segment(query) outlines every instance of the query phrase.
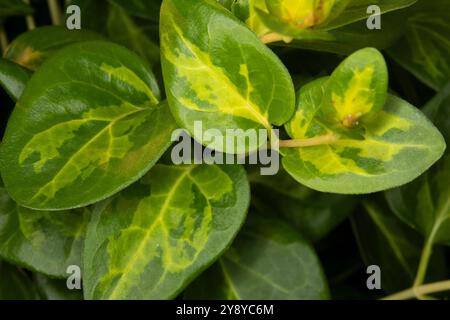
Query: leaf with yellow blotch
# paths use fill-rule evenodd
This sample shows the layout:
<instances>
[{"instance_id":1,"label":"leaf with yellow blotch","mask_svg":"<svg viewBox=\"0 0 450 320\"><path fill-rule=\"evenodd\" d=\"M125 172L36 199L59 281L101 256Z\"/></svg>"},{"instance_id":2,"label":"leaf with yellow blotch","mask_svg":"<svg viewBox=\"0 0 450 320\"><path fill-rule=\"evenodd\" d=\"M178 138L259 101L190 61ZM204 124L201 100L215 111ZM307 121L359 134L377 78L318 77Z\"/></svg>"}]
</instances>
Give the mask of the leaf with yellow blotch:
<instances>
[{"instance_id":1,"label":"leaf with yellow blotch","mask_svg":"<svg viewBox=\"0 0 450 320\"><path fill-rule=\"evenodd\" d=\"M416 178L441 157L445 149L445 142L441 134L420 111L401 99L393 96L386 98L387 88L387 76L385 63L381 55L373 49L363 49L350 56L338 67L331 77L321 78L306 85L300 89L297 112L285 126L288 133L293 139L311 139L318 143L312 146L289 149L282 148L284 168L299 182L311 188L325 192L348 194L370 193L402 185Z\"/></svg>"},{"instance_id":2,"label":"leaf with yellow blotch","mask_svg":"<svg viewBox=\"0 0 450 320\"><path fill-rule=\"evenodd\" d=\"M214 262L229 245L236 235L245 219L250 199L248 182L244 169L237 165L187 165L179 166L158 164L137 183L110 199L98 205L89 224L85 243L84 262L84 294L87 299L164 299L173 298L202 271Z\"/></svg>"},{"instance_id":3,"label":"leaf with yellow blotch","mask_svg":"<svg viewBox=\"0 0 450 320\"><path fill-rule=\"evenodd\" d=\"M262 43L253 32L240 22L218 3L210 0L199 1L183 0L164 0L161 11L161 48L163 72L168 101L172 111L179 125L187 129L196 140L212 149L234 153L242 153L254 151L267 141L247 142L246 147L238 145L238 150L226 150L225 134L227 129L240 129L244 131L251 129L271 129L272 124L281 125L288 121L294 111L295 95L291 78L287 70L273 52ZM209 138L197 133L193 126L196 121L202 121L204 130L217 129L219 133Z\"/></svg>"},{"instance_id":4,"label":"leaf with yellow blotch","mask_svg":"<svg viewBox=\"0 0 450 320\"><path fill-rule=\"evenodd\" d=\"M172 132L176 127L167 104L159 102L159 91L155 77L140 58L125 48L112 43L100 41L75 44L60 51L39 68L29 81L10 118L0 152L1 172L6 188L14 200L23 206L31 208L60 210L83 206L102 200L128 186L147 172L169 146Z\"/></svg>"}]
</instances>

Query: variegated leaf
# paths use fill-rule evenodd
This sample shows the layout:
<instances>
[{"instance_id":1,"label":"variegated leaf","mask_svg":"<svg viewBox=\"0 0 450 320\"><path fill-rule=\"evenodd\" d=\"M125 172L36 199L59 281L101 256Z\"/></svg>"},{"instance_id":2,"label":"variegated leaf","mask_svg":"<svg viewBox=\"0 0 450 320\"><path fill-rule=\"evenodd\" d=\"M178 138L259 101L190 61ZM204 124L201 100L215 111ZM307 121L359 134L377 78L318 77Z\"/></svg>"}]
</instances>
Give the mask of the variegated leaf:
<instances>
[{"instance_id":1,"label":"variegated leaf","mask_svg":"<svg viewBox=\"0 0 450 320\"><path fill-rule=\"evenodd\" d=\"M291 117L294 109L294 93L292 81L286 69L274 54L249 30L217 2L210 0L195 1L185 0L164 0L161 11L161 46L164 81L170 107L178 123L189 131L196 140L212 149L226 152L225 133L227 129L271 129L271 124L282 125ZM194 131L194 121L203 121L203 130L218 129L220 133L208 138ZM231 152L241 153L254 150L267 141L247 142L247 146L238 146L238 150L227 150Z\"/></svg>"},{"instance_id":2,"label":"variegated leaf","mask_svg":"<svg viewBox=\"0 0 450 320\"><path fill-rule=\"evenodd\" d=\"M84 30L68 30L67 28L58 26L44 26L22 34L13 41L8 47L4 55L5 58L34 71L38 69L43 62L54 54L59 50L69 45L80 42L99 40L103 40L102 36L92 32Z\"/></svg>"},{"instance_id":3,"label":"variegated leaf","mask_svg":"<svg viewBox=\"0 0 450 320\"><path fill-rule=\"evenodd\" d=\"M162 299L173 298L198 274L213 262L229 245L244 221L249 203L249 188L244 169L238 166L195 165L189 166L171 166L158 164L140 181L111 199L99 204L89 225L85 244L84 263L84 281L85 299Z\"/></svg>"},{"instance_id":4,"label":"variegated leaf","mask_svg":"<svg viewBox=\"0 0 450 320\"><path fill-rule=\"evenodd\" d=\"M386 101L388 84L388 71L383 57L381 53L375 49L369 48L358 50L342 62L336 69L328 80L326 86L320 107L319 113L322 118L337 131L351 129L371 115L381 110Z\"/></svg>"},{"instance_id":5,"label":"variegated leaf","mask_svg":"<svg viewBox=\"0 0 450 320\"><path fill-rule=\"evenodd\" d=\"M318 145L291 149L281 151L284 155L283 164L286 169L295 179L309 187L320 191L338 193L371 193L404 184L416 178L441 157L445 147L445 142L441 134L420 111L397 97L389 96L383 107L386 84L382 71L385 67L373 65L375 60L366 58L367 63L366 67L350 56L331 77L318 79L305 86L300 90L297 113L285 127L293 139L315 139L322 142Z\"/></svg>"},{"instance_id":6,"label":"variegated leaf","mask_svg":"<svg viewBox=\"0 0 450 320\"><path fill-rule=\"evenodd\" d=\"M159 104L159 91L153 75L136 55L124 48L108 42L87 42L70 46L60 51L33 75L9 120L0 154L2 175L8 192L20 205L38 209L64 209L83 206L103 199L119 191L138 179L151 167L170 144L170 136L175 127L167 104Z\"/></svg>"},{"instance_id":7,"label":"variegated leaf","mask_svg":"<svg viewBox=\"0 0 450 320\"><path fill-rule=\"evenodd\" d=\"M19 206L9 197L1 184L0 189L0 258L9 261L31 270L46 274L52 277L63 278L67 276L66 271L70 265L81 265L81 253L86 227L90 212L88 208L79 209L68 211L40 211L27 209Z\"/></svg>"}]
</instances>

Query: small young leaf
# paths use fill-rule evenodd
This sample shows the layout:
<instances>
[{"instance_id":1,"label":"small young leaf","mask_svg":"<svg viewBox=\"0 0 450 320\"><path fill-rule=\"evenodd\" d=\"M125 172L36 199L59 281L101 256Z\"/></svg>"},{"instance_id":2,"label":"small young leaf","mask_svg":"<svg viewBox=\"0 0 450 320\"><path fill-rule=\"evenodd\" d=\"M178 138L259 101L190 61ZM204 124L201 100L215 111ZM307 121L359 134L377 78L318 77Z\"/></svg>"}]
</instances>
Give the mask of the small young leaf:
<instances>
[{"instance_id":1,"label":"small young leaf","mask_svg":"<svg viewBox=\"0 0 450 320\"><path fill-rule=\"evenodd\" d=\"M49 26L47 27L41 27L31 31L22 34L18 37L9 45L7 50L4 55L5 58L34 71L38 69L43 62L59 50L69 45L80 42L98 40L102 40L103 37L95 33L82 30L68 30L67 28L55 26Z\"/></svg>"},{"instance_id":2,"label":"small young leaf","mask_svg":"<svg viewBox=\"0 0 450 320\"><path fill-rule=\"evenodd\" d=\"M375 192L404 184L419 176L441 157L445 147L445 142L441 134L420 111L397 97L389 96L383 107L386 84L384 65L376 66L376 59L367 58L367 69L357 58L353 64L353 54L342 64L330 78L322 78L309 83L300 90L297 114L286 124L286 129L291 137L297 139L321 139L328 137L331 142L314 146L282 150L284 168L298 181L318 191L350 194ZM359 50L355 55L361 57ZM339 86L340 80L343 85Z\"/></svg>"},{"instance_id":3,"label":"small young leaf","mask_svg":"<svg viewBox=\"0 0 450 320\"><path fill-rule=\"evenodd\" d=\"M271 124L281 125L287 121L293 113L295 97L292 81L286 69L274 54L249 30L215 1L164 0L161 11L161 44L164 81L170 107L178 123L190 133L196 140L212 149L226 151L225 140L213 135L211 140L194 131L194 121L202 121L204 130L215 128L220 131L221 137L225 137L226 129L271 129ZM247 146L237 146L238 150L227 150L231 153L241 153L255 150L267 141L247 142Z\"/></svg>"},{"instance_id":4,"label":"small young leaf","mask_svg":"<svg viewBox=\"0 0 450 320\"><path fill-rule=\"evenodd\" d=\"M19 99L26 85L32 74L32 72L24 68L19 65L5 59L0 58L0 86L3 87L10 97L15 101Z\"/></svg>"},{"instance_id":5,"label":"small young leaf","mask_svg":"<svg viewBox=\"0 0 450 320\"><path fill-rule=\"evenodd\" d=\"M18 206L8 195L3 186L0 186L0 257L31 270L40 272L53 277L63 278L67 276L66 270L69 265L81 265L81 249L89 213L87 208L64 212L35 211Z\"/></svg>"},{"instance_id":6,"label":"small young leaf","mask_svg":"<svg viewBox=\"0 0 450 320\"><path fill-rule=\"evenodd\" d=\"M141 177L158 159L170 144L170 138L175 126L167 104L158 104L159 94L155 78L138 57L123 47L108 42L85 42L68 47L60 51L33 75L9 120L0 154L2 174L6 188L15 201L24 206L39 209L65 209L87 205L103 199L121 190Z\"/></svg>"},{"instance_id":7,"label":"small young leaf","mask_svg":"<svg viewBox=\"0 0 450 320\"><path fill-rule=\"evenodd\" d=\"M249 222L242 230L230 249L209 269L188 288L186 295L188 299L252 300L289 299L325 299L329 298L327 282L318 258L312 246L288 225L273 219L266 219L255 216L250 216Z\"/></svg>"},{"instance_id":8,"label":"small young leaf","mask_svg":"<svg viewBox=\"0 0 450 320\"><path fill-rule=\"evenodd\" d=\"M386 192L387 199L393 211L404 221L419 231L434 243L450 244L450 153L447 149L445 156L420 178L405 186L395 189ZM450 143L450 83L423 109L429 114L444 135L447 143ZM414 158L416 162L419 158Z\"/></svg>"},{"instance_id":9,"label":"small young leaf","mask_svg":"<svg viewBox=\"0 0 450 320\"><path fill-rule=\"evenodd\" d=\"M346 128L353 128L359 121L363 122L366 117L381 110L386 102L388 83L388 71L383 57L380 52L375 49L367 48L355 52L341 63L328 80L320 109L320 114L328 122L338 126L341 125Z\"/></svg>"},{"instance_id":10,"label":"small young leaf","mask_svg":"<svg viewBox=\"0 0 450 320\"><path fill-rule=\"evenodd\" d=\"M388 50L388 54L400 65L411 72L424 83L437 91L445 86L450 78L450 45L448 39L450 32L450 12L448 0L434 0L432 1L421 1L416 5L408 9L409 16L403 22L407 28L404 37Z\"/></svg>"},{"instance_id":11,"label":"small young leaf","mask_svg":"<svg viewBox=\"0 0 450 320\"><path fill-rule=\"evenodd\" d=\"M84 279L85 299L164 299L173 298L197 275L212 263L229 245L244 221L249 203L249 188L244 169L239 166L217 166L213 165L171 166L158 164L141 180L115 197L98 205L89 226L85 244L84 261Z\"/></svg>"}]
</instances>

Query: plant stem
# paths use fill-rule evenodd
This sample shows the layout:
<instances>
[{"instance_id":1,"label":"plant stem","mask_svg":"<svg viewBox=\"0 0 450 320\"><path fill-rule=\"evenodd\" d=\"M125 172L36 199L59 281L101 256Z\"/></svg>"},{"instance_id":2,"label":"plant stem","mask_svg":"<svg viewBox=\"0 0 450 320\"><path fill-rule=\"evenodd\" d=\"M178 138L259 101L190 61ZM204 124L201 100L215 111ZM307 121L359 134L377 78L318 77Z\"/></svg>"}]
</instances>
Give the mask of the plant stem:
<instances>
[{"instance_id":1,"label":"plant stem","mask_svg":"<svg viewBox=\"0 0 450 320\"><path fill-rule=\"evenodd\" d=\"M3 55L5 52L7 48L8 44L8 38L5 30L3 25L0 25L0 46L1 50L0 53Z\"/></svg>"},{"instance_id":2,"label":"plant stem","mask_svg":"<svg viewBox=\"0 0 450 320\"><path fill-rule=\"evenodd\" d=\"M36 25L34 17L31 15L27 15L25 19L26 19L27 28L28 30L32 30L36 28ZM30 0L23 0L26 4L30 5Z\"/></svg>"},{"instance_id":3,"label":"plant stem","mask_svg":"<svg viewBox=\"0 0 450 320\"><path fill-rule=\"evenodd\" d=\"M47 0L49 8L51 18L53 25L61 25L62 23L62 15L60 7L58 3L58 0Z\"/></svg>"},{"instance_id":4,"label":"plant stem","mask_svg":"<svg viewBox=\"0 0 450 320\"><path fill-rule=\"evenodd\" d=\"M408 289L383 298L383 300L405 300L415 298L419 296L423 296L429 294L450 290L450 279L445 281L437 282L419 286Z\"/></svg>"},{"instance_id":5,"label":"plant stem","mask_svg":"<svg viewBox=\"0 0 450 320\"><path fill-rule=\"evenodd\" d=\"M260 37L261 41L266 44L276 42L283 41L285 37L280 34L273 32L264 35Z\"/></svg>"},{"instance_id":6,"label":"plant stem","mask_svg":"<svg viewBox=\"0 0 450 320\"><path fill-rule=\"evenodd\" d=\"M331 143L337 141L340 137L334 134L327 134L329 135L320 136L308 139L302 139L284 140L280 140L279 143L279 147L290 148L304 147L322 145Z\"/></svg>"}]
</instances>

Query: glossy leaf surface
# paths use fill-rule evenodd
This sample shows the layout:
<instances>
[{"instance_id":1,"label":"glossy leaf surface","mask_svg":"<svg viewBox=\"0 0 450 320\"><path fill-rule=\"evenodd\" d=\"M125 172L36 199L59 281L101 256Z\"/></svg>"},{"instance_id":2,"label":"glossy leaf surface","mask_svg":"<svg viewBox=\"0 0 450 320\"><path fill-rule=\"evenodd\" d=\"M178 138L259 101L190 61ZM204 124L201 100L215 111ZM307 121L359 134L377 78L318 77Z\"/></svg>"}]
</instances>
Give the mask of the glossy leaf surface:
<instances>
[{"instance_id":1,"label":"glossy leaf surface","mask_svg":"<svg viewBox=\"0 0 450 320\"><path fill-rule=\"evenodd\" d=\"M136 55L124 48L108 42L86 42L63 49L36 72L28 84L9 121L1 151L2 173L6 188L13 198L23 206L40 209L65 209L87 205L103 199L119 191L138 179L154 164L170 144L170 136L175 127L166 104L158 104L159 92L153 75Z\"/></svg>"},{"instance_id":2,"label":"glossy leaf surface","mask_svg":"<svg viewBox=\"0 0 450 320\"><path fill-rule=\"evenodd\" d=\"M294 92L292 82L287 71L275 55L249 30L218 3L210 1L164 0L161 12L161 39L162 61L165 86L170 107L178 123L184 128L198 141L212 149L223 151L226 145L225 129L270 129L272 124L281 125L291 117L294 107ZM219 130L221 137L216 139L219 134L205 138L193 129L195 121L202 121L204 130L215 128ZM245 151L253 151L267 141L247 143ZM229 151L231 153L244 153L243 146L238 146L237 152Z\"/></svg>"},{"instance_id":3,"label":"glossy leaf surface","mask_svg":"<svg viewBox=\"0 0 450 320\"><path fill-rule=\"evenodd\" d=\"M156 165L144 178L115 197L99 205L89 225L85 246L84 261L84 290L86 299L164 299L173 298L196 276L213 262L228 246L239 230L245 218L249 202L249 189L244 170L238 166L193 165L183 166Z\"/></svg>"}]
</instances>

